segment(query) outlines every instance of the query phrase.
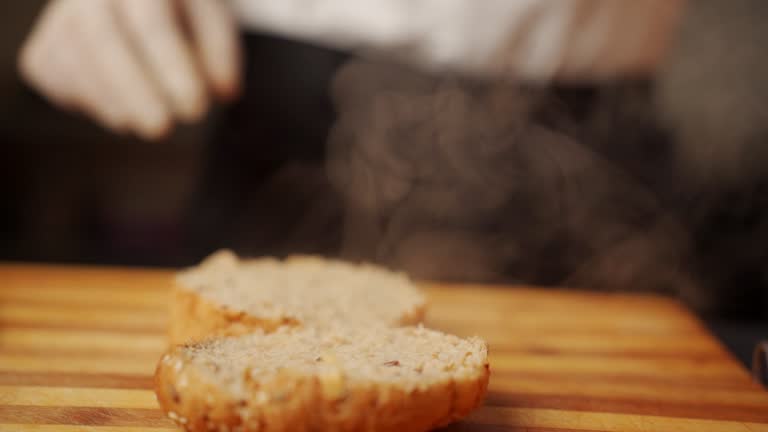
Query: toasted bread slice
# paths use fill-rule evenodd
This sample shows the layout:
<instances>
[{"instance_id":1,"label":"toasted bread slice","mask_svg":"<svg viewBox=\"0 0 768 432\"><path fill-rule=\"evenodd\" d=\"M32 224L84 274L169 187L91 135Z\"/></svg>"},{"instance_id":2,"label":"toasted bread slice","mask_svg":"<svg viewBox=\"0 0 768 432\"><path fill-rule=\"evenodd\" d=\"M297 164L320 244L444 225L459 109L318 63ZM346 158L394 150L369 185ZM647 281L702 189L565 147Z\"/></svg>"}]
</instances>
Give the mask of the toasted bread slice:
<instances>
[{"instance_id":1,"label":"toasted bread slice","mask_svg":"<svg viewBox=\"0 0 768 432\"><path fill-rule=\"evenodd\" d=\"M485 342L477 338L465 339L419 327L390 328L386 327L340 327L323 329L283 327L271 333L260 331L243 336L208 340L195 344L175 347L160 360L155 377L156 391L161 406L170 418L189 431L249 432L340 431L417 432L440 427L464 417L481 404L486 391L490 373Z\"/></svg>"},{"instance_id":2,"label":"toasted bread slice","mask_svg":"<svg viewBox=\"0 0 768 432\"><path fill-rule=\"evenodd\" d=\"M273 331L282 326L309 326L319 328L340 323L352 326L381 325L389 326L412 325L422 322L425 311L425 297L406 275L389 271L377 266L302 256L292 257L282 261L272 258L241 260L230 251L220 251L207 259L200 265L182 272L178 275L171 302L169 336L172 344L191 342L215 336L229 336L245 334L255 329Z\"/></svg>"}]
</instances>

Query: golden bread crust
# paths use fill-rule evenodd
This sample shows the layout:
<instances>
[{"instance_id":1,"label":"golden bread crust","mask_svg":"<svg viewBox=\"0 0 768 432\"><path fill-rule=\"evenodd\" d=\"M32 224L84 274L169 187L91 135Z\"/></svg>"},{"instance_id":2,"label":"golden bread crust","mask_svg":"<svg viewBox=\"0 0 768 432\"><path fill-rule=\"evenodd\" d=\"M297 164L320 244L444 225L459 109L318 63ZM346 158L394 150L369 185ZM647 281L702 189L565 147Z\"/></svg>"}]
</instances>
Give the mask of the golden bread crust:
<instances>
[{"instance_id":1,"label":"golden bread crust","mask_svg":"<svg viewBox=\"0 0 768 432\"><path fill-rule=\"evenodd\" d=\"M288 317L283 317L279 319L264 319L250 315L243 311L234 310L206 299L194 292L177 285L173 287L171 294L169 315L170 315L168 335L171 345L194 342L217 336L236 336L246 334L258 329L270 332L282 326L298 326L300 322Z\"/></svg>"},{"instance_id":2,"label":"golden bread crust","mask_svg":"<svg viewBox=\"0 0 768 432\"><path fill-rule=\"evenodd\" d=\"M407 391L393 384L377 383L338 383L319 376L304 376L287 372L281 372L263 381L254 380L246 373L243 377L247 399L240 399L226 389L223 384L215 382L195 365L190 362L182 347L176 347L169 352L158 365L155 377L156 393L161 406L172 420L188 431L254 432L335 431L421 432L444 426L464 417L481 404L486 394L490 371L487 362L482 373L470 379L445 381L417 390Z\"/></svg>"}]
</instances>

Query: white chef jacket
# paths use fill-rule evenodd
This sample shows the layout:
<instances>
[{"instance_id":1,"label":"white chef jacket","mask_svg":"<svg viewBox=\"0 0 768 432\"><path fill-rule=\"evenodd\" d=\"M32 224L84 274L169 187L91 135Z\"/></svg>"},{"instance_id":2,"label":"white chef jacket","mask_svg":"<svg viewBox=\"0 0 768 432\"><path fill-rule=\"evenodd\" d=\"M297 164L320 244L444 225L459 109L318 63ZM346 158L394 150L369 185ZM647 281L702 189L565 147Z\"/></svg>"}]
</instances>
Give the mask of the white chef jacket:
<instances>
[{"instance_id":1,"label":"white chef jacket","mask_svg":"<svg viewBox=\"0 0 768 432\"><path fill-rule=\"evenodd\" d=\"M230 0L242 24L250 28L338 48L370 53L381 53L398 57L431 69L453 70L473 74L503 74L531 80L586 80L651 73L663 56L683 7L684 0Z\"/></svg>"}]
</instances>

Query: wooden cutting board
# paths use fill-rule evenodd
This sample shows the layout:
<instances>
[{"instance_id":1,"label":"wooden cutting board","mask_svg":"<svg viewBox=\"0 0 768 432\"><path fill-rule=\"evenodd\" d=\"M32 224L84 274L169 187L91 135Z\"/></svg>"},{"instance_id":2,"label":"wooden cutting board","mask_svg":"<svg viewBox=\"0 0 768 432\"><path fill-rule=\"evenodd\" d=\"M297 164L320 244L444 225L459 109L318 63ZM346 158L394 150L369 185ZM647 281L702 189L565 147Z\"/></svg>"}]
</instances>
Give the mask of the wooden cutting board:
<instances>
[{"instance_id":1,"label":"wooden cutting board","mask_svg":"<svg viewBox=\"0 0 768 432\"><path fill-rule=\"evenodd\" d=\"M750 380L748 372L740 366L691 314L674 301L650 296L607 295L522 288L426 285L431 302L429 326L463 335L479 335L490 341L492 376L486 405L465 422L447 429L451 431L673 431L677 432L728 431L768 431L768 394ZM173 424L158 410L152 388L153 369L164 348L166 292L171 282L171 272L118 269L0 265L0 431L34 432L122 432L174 430Z\"/></svg>"}]
</instances>

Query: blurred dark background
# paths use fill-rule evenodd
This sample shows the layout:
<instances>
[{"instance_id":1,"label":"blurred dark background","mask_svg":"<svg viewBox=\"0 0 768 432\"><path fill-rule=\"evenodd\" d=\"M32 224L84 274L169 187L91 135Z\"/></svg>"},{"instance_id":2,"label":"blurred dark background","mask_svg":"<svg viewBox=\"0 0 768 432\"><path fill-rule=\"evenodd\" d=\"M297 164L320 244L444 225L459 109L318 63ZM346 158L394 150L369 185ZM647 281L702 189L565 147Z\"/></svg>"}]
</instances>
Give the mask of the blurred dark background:
<instances>
[{"instance_id":1,"label":"blurred dark background","mask_svg":"<svg viewBox=\"0 0 768 432\"><path fill-rule=\"evenodd\" d=\"M220 107L201 124L183 127L162 142L150 143L111 134L78 115L57 111L20 82L14 69L17 50L44 1L0 3L0 183L0 260L172 267L191 265L217 248L229 247L248 255L306 253L339 256L344 248L345 196L328 180L326 138L337 117L328 87L337 69L349 59L345 54L305 44L256 34L244 35L247 73L243 98L230 107ZM768 142L768 62L764 57L766 3L759 0L728 2L704 0L691 9L674 55L656 82L616 82L598 87L546 88L548 100L556 100L556 118L568 117L567 126L542 115L542 122L570 136L623 171L654 196L662 210L685 229L692 251L684 263L709 302L701 311L713 328L744 361L759 336L768 336L768 294L766 269L768 230L768 166L762 150ZM684 156L692 148L734 148L740 165L713 167ZM534 276L524 277L510 270L492 281L549 282L563 280L563 275L546 275L546 266Z\"/></svg>"}]
</instances>

